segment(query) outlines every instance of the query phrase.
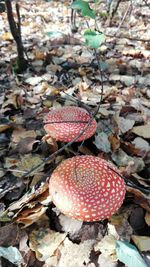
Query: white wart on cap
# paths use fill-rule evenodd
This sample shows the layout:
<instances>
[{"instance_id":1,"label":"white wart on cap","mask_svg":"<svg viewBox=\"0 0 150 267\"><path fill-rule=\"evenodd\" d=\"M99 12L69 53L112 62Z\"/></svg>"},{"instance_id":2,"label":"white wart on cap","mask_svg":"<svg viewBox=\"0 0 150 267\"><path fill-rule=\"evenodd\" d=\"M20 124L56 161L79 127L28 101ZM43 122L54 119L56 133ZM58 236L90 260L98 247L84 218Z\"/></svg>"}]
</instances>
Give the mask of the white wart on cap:
<instances>
[{"instance_id":1,"label":"white wart on cap","mask_svg":"<svg viewBox=\"0 0 150 267\"><path fill-rule=\"evenodd\" d=\"M45 130L49 135L57 140L65 142L69 142L76 138L82 131L86 126L87 125L90 118L89 114L85 109L77 107L71 106L67 106L61 108L50 111L46 116L44 120L44 128ZM95 133L97 125L97 124L94 118L91 122L90 124L81 136L76 140L77 142L85 140L89 138Z\"/></svg>"},{"instance_id":2,"label":"white wart on cap","mask_svg":"<svg viewBox=\"0 0 150 267\"><path fill-rule=\"evenodd\" d=\"M76 156L63 161L54 171L50 179L49 190L53 201L56 206L61 212L70 217L74 219L85 221L97 221L102 220L109 217L117 211L121 206L123 202L125 195L125 184L123 179L119 176L118 169L111 164L104 160L97 157L91 156Z\"/></svg>"}]
</instances>

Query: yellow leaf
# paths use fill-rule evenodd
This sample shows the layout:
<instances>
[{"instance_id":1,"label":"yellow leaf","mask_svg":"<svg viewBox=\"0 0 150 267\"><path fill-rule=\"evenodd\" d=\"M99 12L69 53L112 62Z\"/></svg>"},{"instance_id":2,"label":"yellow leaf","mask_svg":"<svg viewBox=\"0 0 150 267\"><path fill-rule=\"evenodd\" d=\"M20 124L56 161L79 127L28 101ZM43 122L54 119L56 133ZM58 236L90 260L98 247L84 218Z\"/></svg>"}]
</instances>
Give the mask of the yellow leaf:
<instances>
[{"instance_id":1,"label":"yellow leaf","mask_svg":"<svg viewBox=\"0 0 150 267\"><path fill-rule=\"evenodd\" d=\"M5 33L1 35L1 39L4 41L9 41L13 40L13 38L10 32L5 32Z\"/></svg>"}]
</instances>

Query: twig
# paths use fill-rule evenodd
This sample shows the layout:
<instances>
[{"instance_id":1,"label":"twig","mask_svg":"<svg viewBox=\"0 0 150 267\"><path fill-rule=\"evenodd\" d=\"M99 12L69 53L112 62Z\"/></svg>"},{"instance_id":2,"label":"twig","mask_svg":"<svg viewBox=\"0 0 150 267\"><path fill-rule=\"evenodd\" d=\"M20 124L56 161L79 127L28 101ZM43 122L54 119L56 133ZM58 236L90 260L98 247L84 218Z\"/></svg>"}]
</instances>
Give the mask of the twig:
<instances>
[{"instance_id":1,"label":"twig","mask_svg":"<svg viewBox=\"0 0 150 267\"><path fill-rule=\"evenodd\" d=\"M103 90L104 92L103 88L104 90L103 85L103 74L101 68L101 67L98 56L96 49L94 47L94 52L98 67L99 73L100 73L101 81L101 95L98 107L97 108L93 115L94 118L97 114L99 109L102 102L103 96ZM86 20L87 27L90 29L90 27L88 21Z\"/></svg>"},{"instance_id":2,"label":"twig","mask_svg":"<svg viewBox=\"0 0 150 267\"><path fill-rule=\"evenodd\" d=\"M145 40L147 39L138 38L134 37L136 38L125 36L116 36L109 34L105 34L107 38L108 37L122 39L124 38L132 41L137 41L146 42L150 42L150 39Z\"/></svg>"},{"instance_id":3,"label":"twig","mask_svg":"<svg viewBox=\"0 0 150 267\"><path fill-rule=\"evenodd\" d=\"M127 9L118 27L114 36L116 36L120 29L125 19L126 18L129 11L132 5L132 4L130 1Z\"/></svg>"},{"instance_id":4,"label":"twig","mask_svg":"<svg viewBox=\"0 0 150 267\"><path fill-rule=\"evenodd\" d=\"M103 99L104 88L103 85L103 74L101 68L101 67L98 56L96 49L94 49L95 57L97 61L99 73L100 73L101 81L101 95L99 104L96 110L93 115L95 117L98 112Z\"/></svg>"},{"instance_id":5,"label":"twig","mask_svg":"<svg viewBox=\"0 0 150 267\"><path fill-rule=\"evenodd\" d=\"M9 172L23 173L24 173L25 175L26 171L19 170L11 168L0 168L0 171L5 171L6 172L11 171ZM40 174L40 172L36 173L34 174Z\"/></svg>"}]
</instances>

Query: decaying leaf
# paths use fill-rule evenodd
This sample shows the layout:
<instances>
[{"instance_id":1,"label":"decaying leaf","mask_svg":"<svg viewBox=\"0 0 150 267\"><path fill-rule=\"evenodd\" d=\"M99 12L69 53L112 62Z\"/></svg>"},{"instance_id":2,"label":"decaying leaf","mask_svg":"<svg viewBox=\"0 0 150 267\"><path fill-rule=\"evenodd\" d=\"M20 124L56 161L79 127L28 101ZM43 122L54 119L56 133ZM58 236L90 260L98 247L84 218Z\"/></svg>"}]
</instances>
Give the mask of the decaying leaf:
<instances>
[{"instance_id":1,"label":"decaying leaf","mask_svg":"<svg viewBox=\"0 0 150 267\"><path fill-rule=\"evenodd\" d=\"M134 144L136 148L137 148L143 151L144 150L146 152L150 151L150 146L148 142L142 138L140 137L135 138L132 142L132 144Z\"/></svg>"},{"instance_id":2,"label":"decaying leaf","mask_svg":"<svg viewBox=\"0 0 150 267\"><path fill-rule=\"evenodd\" d=\"M36 141L34 137L27 137L20 140L16 147L15 149L14 147L14 151L12 149L13 153L15 152L13 151L17 152L22 155L29 153L32 151L33 147L34 144L39 142L37 139Z\"/></svg>"},{"instance_id":3,"label":"decaying leaf","mask_svg":"<svg viewBox=\"0 0 150 267\"><path fill-rule=\"evenodd\" d=\"M55 139L51 137L51 136L47 134L47 135L44 136L43 139L44 140L47 142L49 148L49 152L52 153L56 152L58 149L58 145Z\"/></svg>"},{"instance_id":4,"label":"decaying leaf","mask_svg":"<svg viewBox=\"0 0 150 267\"><path fill-rule=\"evenodd\" d=\"M43 183L38 187L40 188L35 189L35 187L32 187L31 191L30 191L23 195L23 197L17 201L16 201L13 203L8 207L8 211L13 211L21 209L28 203L32 200L36 199L38 202L38 198L40 198L44 193L44 196L46 191L47 193L48 189L48 183L46 182L44 183Z\"/></svg>"},{"instance_id":5,"label":"decaying leaf","mask_svg":"<svg viewBox=\"0 0 150 267\"><path fill-rule=\"evenodd\" d=\"M99 149L106 153L109 153L111 150L110 142L109 142L107 134L104 132L100 132L102 133L97 133L99 134L95 136L95 140L94 143L98 149Z\"/></svg>"},{"instance_id":6,"label":"decaying leaf","mask_svg":"<svg viewBox=\"0 0 150 267\"><path fill-rule=\"evenodd\" d=\"M145 219L146 222L149 227L150 225L150 212L146 212Z\"/></svg>"},{"instance_id":7,"label":"decaying leaf","mask_svg":"<svg viewBox=\"0 0 150 267\"><path fill-rule=\"evenodd\" d=\"M9 206L8 211L15 211L14 213L13 220L18 223L24 225L22 226L26 227L30 225L39 220L41 217L46 211L48 207L48 205L51 201L51 198L49 194L48 187L48 183L44 182L46 183L39 188L40 189L35 190L33 186L32 190L34 191L23 196L23 198Z\"/></svg>"},{"instance_id":8,"label":"decaying leaf","mask_svg":"<svg viewBox=\"0 0 150 267\"><path fill-rule=\"evenodd\" d=\"M142 236L132 235L131 237L137 247L140 251L149 251L150 249L150 237L146 236Z\"/></svg>"},{"instance_id":9,"label":"decaying leaf","mask_svg":"<svg viewBox=\"0 0 150 267\"><path fill-rule=\"evenodd\" d=\"M112 234L117 238L117 234L119 239L120 236L121 237L126 240L130 241L131 234L133 233L133 230L128 221L128 218L131 211L130 210L130 209L118 215L113 215L110 219L111 224L108 224L108 231ZM114 230L113 228L114 226Z\"/></svg>"},{"instance_id":10,"label":"decaying leaf","mask_svg":"<svg viewBox=\"0 0 150 267\"><path fill-rule=\"evenodd\" d=\"M117 259L116 256L116 238L112 235L106 235L101 241L96 244L95 243L94 249L95 251L99 251L104 255L102 256L109 257L107 256L111 257L112 260L116 260Z\"/></svg>"},{"instance_id":11,"label":"decaying leaf","mask_svg":"<svg viewBox=\"0 0 150 267\"><path fill-rule=\"evenodd\" d=\"M122 149L118 149L118 151L114 152L111 157L112 157L112 159L118 166L122 167L126 167L128 168L127 172L130 173L135 173L141 171L145 166L144 162L141 158L128 156Z\"/></svg>"},{"instance_id":12,"label":"decaying leaf","mask_svg":"<svg viewBox=\"0 0 150 267\"><path fill-rule=\"evenodd\" d=\"M89 240L82 242L84 243L76 244L72 243L67 237L60 248L61 256L60 260L58 264L58 267L63 267L61 266L67 267L67 266L71 267L84 266L84 264L86 264L90 262L90 256L91 250L95 241L93 240Z\"/></svg>"},{"instance_id":13,"label":"decaying leaf","mask_svg":"<svg viewBox=\"0 0 150 267\"><path fill-rule=\"evenodd\" d=\"M37 202L37 204L35 203L29 203L29 205L25 205L27 206L21 210L15 215L14 220L16 222L19 224L21 224L25 227L27 227L35 222L46 212L47 209L48 208L42 205Z\"/></svg>"},{"instance_id":14,"label":"decaying leaf","mask_svg":"<svg viewBox=\"0 0 150 267\"><path fill-rule=\"evenodd\" d=\"M137 156L144 157L145 155L145 151L141 150L140 148L136 147L134 143L126 142L122 141L121 143L121 147L128 155L133 156Z\"/></svg>"},{"instance_id":15,"label":"decaying leaf","mask_svg":"<svg viewBox=\"0 0 150 267\"><path fill-rule=\"evenodd\" d=\"M67 234L65 233L61 233L53 231L48 228L42 228L42 227L37 230L34 230L30 233L29 238L29 245L32 250L35 251L37 259L38 259L41 261L45 261L49 258L52 257L57 249L64 240Z\"/></svg>"},{"instance_id":16,"label":"decaying leaf","mask_svg":"<svg viewBox=\"0 0 150 267\"><path fill-rule=\"evenodd\" d=\"M134 120L124 119L126 118L120 117L119 116L118 122L118 126L120 130L121 134L123 134L127 132L128 130L132 129L135 122Z\"/></svg>"},{"instance_id":17,"label":"decaying leaf","mask_svg":"<svg viewBox=\"0 0 150 267\"><path fill-rule=\"evenodd\" d=\"M150 124L144 124L146 125L138 126L133 127L132 132L139 136L143 137L144 138L150 138Z\"/></svg>"},{"instance_id":18,"label":"decaying leaf","mask_svg":"<svg viewBox=\"0 0 150 267\"><path fill-rule=\"evenodd\" d=\"M136 192L135 201L135 202L141 206L142 207L149 212L150 212L150 195L139 196Z\"/></svg>"},{"instance_id":19,"label":"decaying leaf","mask_svg":"<svg viewBox=\"0 0 150 267\"><path fill-rule=\"evenodd\" d=\"M120 145L120 141L118 137L113 134L109 135L108 139L111 145L111 148L113 152L117 151L119 149Z\"/></svg>"},{"instance_id":20,"label":"decaying leaf","mask_svg":"<svg viewBox=\"0 0 150 267\"><path fill-rule=\"evenodd\" d=\"M19 143L21 140L22 139L29 137L36 138L36 134L34 130L29 130L28 132L25 128L19 127L15 129L12 134L12 142L17 143Z\"/></svg>"},{"instance_id":21,"label":"decaying leaf","mask_svg":"<svg viewBox=\"0 0 150 267\"><path fill-rule=\"evenodd\" d=\"M5 131L10 128L11 128L11 124L0 124L0 133Z\"/></svg>"},{"instance_id":22,"label":"decaying leaf","mask_svg":"<svg viewBox=\"0 0 150 267\"><path fill-rule=\"evenodd\" d=\"M20 239L25 235L25 231L23 229L19 229L17 225L18 224L10 223L4 226L1 226L0 233L0 246L8 247L9 246L13 246L17 245Z\"/></svg>"},{"instance_id":23,"label":"decaying leaf","mask_svg":"<svg viewBox=\"0 0 150 267\"><path fill-rule=\"evenodd\" d=\"M21 158L17 165L17 168L22 171L28 172L29 171L33 168L39 165L40 164L44 163L43 162L40 156L37 154L31 155L33 154L28 154L24 156L21 156ZM43 166L41 166L36 169L36 172L38 172L43 170ZM18 172L16 176L20 177L21 175L22 177L22 174Z\"/></svg>"},{"instance_id":24,"label":"decaying leaf","mask_svg":"<svg viewBox=\"0 0 150 267\"><path fill-rule=\"evenodd\" d=\"M30 77L25 80L26 83L34 86L38 84L38 83L42 81L42 77L40 76L41 77L37 76L33 76L35 77Z\"/></svg>"},{"instance_id":25,"label":"decaying leaf","mask_svg":"<svg viewBox=\"0 0 150 267\"><path fill-rule=\"evenodd\" d=\"M111 257L107 257L102 254L101 254L98 259L98 262L99 266L106 267L104 266L111 267L117 267L118 265L119 264L115 261L114 263L110 258Z\"/></svg>"}]
</instances>

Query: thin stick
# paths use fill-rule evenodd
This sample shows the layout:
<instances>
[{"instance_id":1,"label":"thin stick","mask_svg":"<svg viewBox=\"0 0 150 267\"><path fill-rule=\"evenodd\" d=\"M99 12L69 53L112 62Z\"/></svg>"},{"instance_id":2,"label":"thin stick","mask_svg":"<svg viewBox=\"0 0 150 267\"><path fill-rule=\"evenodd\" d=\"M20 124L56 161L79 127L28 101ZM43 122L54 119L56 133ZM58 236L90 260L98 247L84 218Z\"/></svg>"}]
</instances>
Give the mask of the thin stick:
<instances>
[{"instance_id":1,"label":"thin stick","mask_svg":"<svg viewBox=\"0 0 150 267\"><path fill-rule=\"evenodd\" d=\"M0 171L5 171L5 172L9 171L19 173L24 173L25 175L26 171L19 170L11 168L0 168ZM36 173L34 174L40 174L40 172ZM42 173L41 174L42 176Z\"/></svg>"},{"instance_id":2,"label":"thin stick","mask_svg":"<svg viewBox=\"0 0 150 267\"><path fill-rule=\"evenodd\" d=\"M108 37L122 39L124 38L132 41L148 42L150 42L150 39L145 40L147 39L138 38L134 37L136 38L125 36L116 36L109 34L105 34L107 38Z\"/></svg>"},{"instance_id":3,"label":"thin stick","mask_svg":"<svg viewBox=\"0 0 150 267\"><path fill-rule=\"evenodd\" d=\"M114 36L116 36L120 29L123 23L127 16L130 9L132 5L132 4L130 1L127 9L118 27Z\"/></svg>"}]
</instances>

